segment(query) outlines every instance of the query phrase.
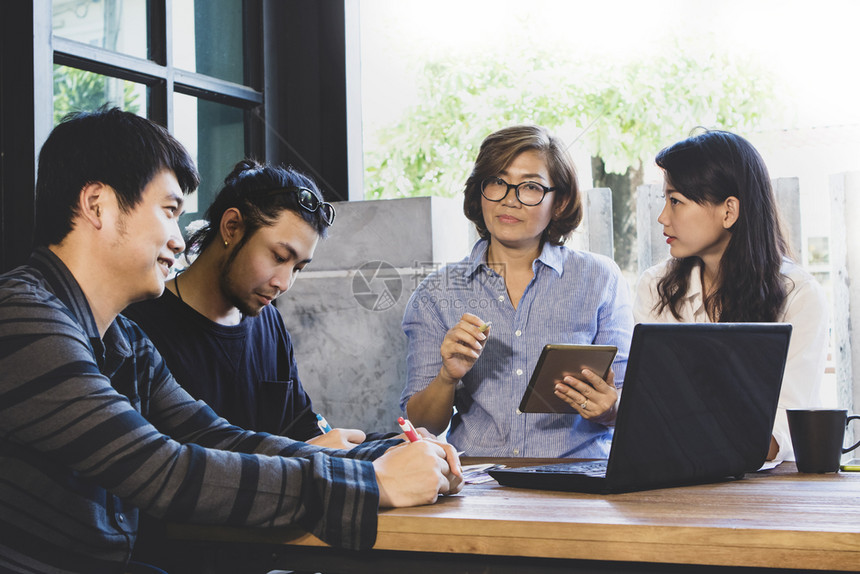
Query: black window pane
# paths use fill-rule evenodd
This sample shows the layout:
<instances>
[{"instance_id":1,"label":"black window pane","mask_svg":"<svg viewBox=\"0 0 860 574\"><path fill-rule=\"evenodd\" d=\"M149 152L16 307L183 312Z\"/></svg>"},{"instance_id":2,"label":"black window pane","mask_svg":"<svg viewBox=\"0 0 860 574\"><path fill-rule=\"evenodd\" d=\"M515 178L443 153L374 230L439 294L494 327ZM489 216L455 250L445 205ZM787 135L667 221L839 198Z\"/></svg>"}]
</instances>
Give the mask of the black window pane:
<instances>
[{"instance_id":1,"label":"black window pane","mask_svg":"<svg viewBox=\"0 0 860 574\"><path fill-rule=\"evenodd\" d=\"M243 23L243 11L242 0L174 0L173 5L174 65L179 68L237 83L244 84Z\"/></svg>"},{"instance_id":2,"label":"black window pane","mask_svg":"<svg viewBox=\"0 0 860 574\"><path fill-rule=\"evenodd\" d=\"M175 121L174 128L175 134L195 159L201 175L201 183L198 191L186 200L186 212L179 222L183 228L190 222L202 218L221 186L226 175L232 170L233 166L245 156L245 112L239 108L212 102L181 94L176 94L174 100Z\"/></svg>"},{"instance_id":3,"label":"black window pane","mask_svg":"<svg viewBox=\"0 0 860 574\"><path fill-rule=\"evenodd\" d=\"M147 0L52 0L52 21L53 33L57 36L106 49L142 58L147 58Z\"/></svg>"}]
</instances>

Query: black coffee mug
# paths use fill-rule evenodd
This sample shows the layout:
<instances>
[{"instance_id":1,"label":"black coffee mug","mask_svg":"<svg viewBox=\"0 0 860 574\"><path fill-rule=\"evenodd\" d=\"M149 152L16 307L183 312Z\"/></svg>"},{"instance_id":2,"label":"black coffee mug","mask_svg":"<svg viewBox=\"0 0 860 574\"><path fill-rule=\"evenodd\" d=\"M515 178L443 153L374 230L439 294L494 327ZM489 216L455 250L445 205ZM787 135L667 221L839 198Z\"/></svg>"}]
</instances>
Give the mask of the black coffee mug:
<instances>
[{"instance_id":1,"label":"black coffee mug","mask_svg":"<svg viewBox=\"0 0 860 574\"><path fill-rule=\"evenodd\" d=\"M860 420L860 415L849 415L845 409L787 409L788 423L798 471L805 473L818 473L837 472L841 461L841 455L849 452L860 446L860 441L848 448L843 448L845 429L851 420Z\"/></svg>"}]
</instances>

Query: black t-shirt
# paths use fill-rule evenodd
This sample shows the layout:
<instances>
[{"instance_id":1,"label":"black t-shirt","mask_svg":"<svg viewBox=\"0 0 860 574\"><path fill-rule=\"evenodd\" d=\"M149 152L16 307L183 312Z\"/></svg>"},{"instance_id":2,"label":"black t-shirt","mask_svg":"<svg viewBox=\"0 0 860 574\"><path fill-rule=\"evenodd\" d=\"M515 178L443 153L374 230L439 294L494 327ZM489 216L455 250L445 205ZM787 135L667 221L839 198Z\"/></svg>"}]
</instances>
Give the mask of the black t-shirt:
<instances>
[{"instance_id":1,"label":"black t-shirt","mask_svg":"<svg viewBox=\"0 0 860 574\"><path fill-rule=\"evenodd\" d=\"M295 440L306 440L320 434L311 400L303 388L299 378L291 339L279 312L271 306L265 306L257 317L246 317L237 326L224 326L210 320L180 300L168 289L160 298L137 303L126 309L123 314L138 324L152 340L178 382L194 397L204 401L229 422L246 429L287 436Z\"/></svg>"}]
</instances>

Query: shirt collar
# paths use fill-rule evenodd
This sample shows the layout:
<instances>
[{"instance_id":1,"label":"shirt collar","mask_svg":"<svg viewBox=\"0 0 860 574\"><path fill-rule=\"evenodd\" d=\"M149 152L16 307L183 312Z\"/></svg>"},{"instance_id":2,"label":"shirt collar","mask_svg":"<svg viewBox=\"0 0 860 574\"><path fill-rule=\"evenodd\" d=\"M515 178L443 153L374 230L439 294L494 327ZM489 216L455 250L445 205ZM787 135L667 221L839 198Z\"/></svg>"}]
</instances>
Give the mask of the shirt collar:
<instances>
[{"instance_id":1,"label":"shirt collar","mask_svg":"<svg viewBox=\"0 0 860 574\"><path fill-rule=\"evenodd\" d=\"M131 355L132 351L127 339L115 319L109 326L102 341L89 303L79 284L72 273L59 257L46 247L37 247L30 256L29 265L41 273L50 290L67 308L75 320L79 323L89 339L97 356L108 352L109 364Z\"/></svg>"},{"instance_id":2,"label":"shirt collar","mask_svg":"<svg viewBox=\"0 0 860 574\"><path fill-rule=\"evenodd\" d=\"M544 245L540 254L535 261L535 267L540 262L556 271L559 276L563 275L564 260L563 247L551 245L547 241ZM467 271L468 275L472 276L483 268L488 268L486 261L486 256L489 244L488 240L480 239L474 246L467 262L468 267Z\"/></svg>"},{"instance_id":3,"label":"shirt collar","mask_svg":"<svg viewBox=\"0 0 860 574\"><path fill-rule=\"evenodd\" d=\"M563 275L564 262L565 258L563 252L565 247L553 245L548 242L545 242L541 253L537 260L556 271L559 276Z\"/></svg>"},{"instance_id":4,"label":"shirt collar","mask_svg":"<svg viewBox=\"0 0 860 574\"><path fill-rule=\"evenodd\" d=\"M704 298L701 268L701 263L698 263L691 268L690 275L688 279L688 289L683 298L687 300L689 307L694 314L704 312Z\"/></svg>"},{"instance_id":5,"label":"shirt collar","mask_svg":"<svg viewBox=\"0 0 860 574\"><path fill-rule=\"evenodd\" d=\"M466 272L468 276L472 276L478 272L483 268L487 267L486 262L486 255L489 245L488 241L484 239L480 239L474 246L466 262L467 267Z\"/></svg>"},{"instance_id":6,"label":"shirt collar","mask_svg":"<svg viewBox=\"0 0 860 574\"><path fill-rule=\"evenodd\" d=\"M703 288L701 276L701 266L698 264L691 268L689 280L688 295L691 298L697 296L701 298L703 294Z\"/></svg>"}]
</instances>

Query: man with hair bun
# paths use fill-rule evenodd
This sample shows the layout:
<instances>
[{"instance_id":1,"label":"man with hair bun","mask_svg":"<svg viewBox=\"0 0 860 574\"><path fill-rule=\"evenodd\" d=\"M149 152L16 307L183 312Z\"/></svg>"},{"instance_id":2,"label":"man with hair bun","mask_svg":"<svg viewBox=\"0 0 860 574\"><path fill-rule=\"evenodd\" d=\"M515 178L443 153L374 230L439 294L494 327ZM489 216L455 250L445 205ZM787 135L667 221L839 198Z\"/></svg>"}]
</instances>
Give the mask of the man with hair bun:
<instances>
[{"instance_id":1,"label":"man with hair bun","mask_svg":"<svg viewBox=\"0 0 860 574\"><path fill-rule=\"evenodd\" d=\"M162 297L135 304L123 312L146 332L181 385L194 397L205 401L220 415L244 428L276 434L330 448L351 449L368 438L362 430L336 428L324 434L300 380L291 337L272 301L290 289L298 273L310 262L319 239L325 238L336 214L333 206L325 202L314 181L290 167L276 167L245 159L234 167L208 210L203 226L193 231L189 241L189 267L168 281ZM369 438L382 438L377 432Z\"/></svg>"}]
</instances>

